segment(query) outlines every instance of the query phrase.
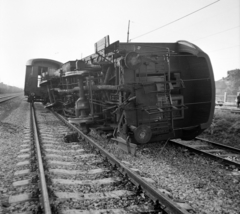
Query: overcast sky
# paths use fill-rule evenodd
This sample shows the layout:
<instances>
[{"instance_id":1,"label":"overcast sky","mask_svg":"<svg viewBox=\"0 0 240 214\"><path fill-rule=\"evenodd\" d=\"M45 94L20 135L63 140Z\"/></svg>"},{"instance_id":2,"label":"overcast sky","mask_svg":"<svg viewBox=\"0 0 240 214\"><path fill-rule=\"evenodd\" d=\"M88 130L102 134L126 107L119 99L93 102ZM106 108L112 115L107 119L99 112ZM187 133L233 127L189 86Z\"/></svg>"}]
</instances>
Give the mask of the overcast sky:
<instances>
[{"instance_id":1,"label":"overcast sky","mask_svg":"<svg viewBox=\"0 0 240 214\"><path fill-rule=\"evenodd\" d=\"M126 42L127 38L127 34L128 20L130 20L130 38L132 42L175 42L179 40L186 40L197 45L209 55L213 66L215 81L227 76L227 71L233 69L240 68L240 0L0 0L0 81L6 84L23 88L25 75L25 66L28 59L37 58L47 58L56 60L64 63L70 60L76 60L94 53L94 43L109 34L110 38L110 43L117 41ZM161 28L142 36L141 35L158 28ZM160 27L172 22L173 23L164 27ZM192 14L190 13L200 10ZM206 6L206 8L199 10Z\"/></svg>"}]
</instances>

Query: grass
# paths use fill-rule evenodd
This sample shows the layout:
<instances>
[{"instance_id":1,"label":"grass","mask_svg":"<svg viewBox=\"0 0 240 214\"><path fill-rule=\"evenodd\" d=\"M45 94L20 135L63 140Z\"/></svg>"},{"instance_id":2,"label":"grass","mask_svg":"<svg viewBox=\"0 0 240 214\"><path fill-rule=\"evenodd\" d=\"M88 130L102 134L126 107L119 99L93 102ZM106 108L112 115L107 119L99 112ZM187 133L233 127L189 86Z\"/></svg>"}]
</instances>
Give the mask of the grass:
<instances>
[{"instance_id":1,"label":"grass","mask_svg":"<svg viewBox=\"0 0 240 214\"><path fill-rule=\"evenodd\" d=\"M211 127L204 131L200 136L200 137L204 138L220 143L226 144L226 145L235 147L240 148L240 115L236 114L233 114L228 111L216 110L215 112L214 119L212 123Z\"/></svg>"}]
</instances>

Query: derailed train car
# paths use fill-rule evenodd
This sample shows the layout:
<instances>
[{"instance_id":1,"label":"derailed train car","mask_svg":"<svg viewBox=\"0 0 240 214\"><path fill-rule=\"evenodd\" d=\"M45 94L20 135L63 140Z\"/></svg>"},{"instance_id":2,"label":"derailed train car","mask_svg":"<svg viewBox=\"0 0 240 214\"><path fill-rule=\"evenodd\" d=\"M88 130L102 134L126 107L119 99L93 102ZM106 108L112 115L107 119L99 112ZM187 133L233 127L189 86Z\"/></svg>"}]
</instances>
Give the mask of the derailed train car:
<instances>
[{"instance_id":1,"label":"derailed train car","mask_svg":"<svg viewBox=\"0 0 240 214\"><path fill-rule=\"evenodd\" d=\"M35 59L31 59L27 61L26 66L25 79L24 94L28 99L28 101L40 101L47 102L48 100L48 93L42 88L40 88L40 82L42 78L47 79L53 75L55 71L59 69L62 65L63 64L59 62L54 60L39 58Z\"/></svg>"},{"instance_id":2,"label":"derailed train car","mask_svg":"<svg viewBox=\"0 0 240 214\"><path fill-rule=\"evenodd\" d=\"M88 133L90 128L94 128L119 141L126 141L139 144L176 138L189 140L199 135L202 131L210 126L213 117L215 101L215 85L212 67L208 55L195 45L185 41L179 41L175 43L123 43L118 41L110 45L108 36L95 44L95 53L80 60L70 61L64 64L56 71L47 77L46 72L42 72L40 87L49 94L50 107L56 108L68 117L69 121L79 125L84 133Z\"/></svg>"}]
</instances>

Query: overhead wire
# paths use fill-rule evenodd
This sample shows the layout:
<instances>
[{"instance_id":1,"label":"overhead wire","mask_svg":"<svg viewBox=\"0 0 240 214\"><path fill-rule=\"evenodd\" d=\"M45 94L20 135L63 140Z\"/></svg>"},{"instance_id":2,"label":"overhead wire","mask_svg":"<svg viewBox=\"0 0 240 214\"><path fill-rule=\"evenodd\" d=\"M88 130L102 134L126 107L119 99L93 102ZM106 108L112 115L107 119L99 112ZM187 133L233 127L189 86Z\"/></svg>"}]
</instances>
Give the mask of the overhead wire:
<instances>
[{"instance_id":1,"label":"overhead wire","mask_svg":"<svg viewBox=\"0 0 240 214\"><path fill-rule=\"evenodd\" d=\"M207 52L209 53L222 50L228 49L240 46L240 45L233 45L235 46L230 46L228 47L215 50Z\"/></svg>"},{"instance_id":2,"label":"overhead wire","mask_svg":"<svg viewBox=\"0 0 240 214\"><path fill-rule=\"evenodd\" d=\"M221 0L218 0L201 8L188 14L173 21L157 28L155 29L140 35L131 39L130 40L130 41L141 37L151 33L167 26L178 21L191 15L210 6L220 1Z\"/></svg>"},{"instance_id":3,"label":"overhead wire","mask_svg":"<svg viewBox=\"0 0 240 214\"><path fill-rule=\"evenodd\" d=\"M205 37L200 38L193 41L196 41L210 37L221 33L226 32L233 29L238 28L239 28L240 25L238 25L238 26L224 30L213 34L209 35Z\"/></svg>"}]
</instances>

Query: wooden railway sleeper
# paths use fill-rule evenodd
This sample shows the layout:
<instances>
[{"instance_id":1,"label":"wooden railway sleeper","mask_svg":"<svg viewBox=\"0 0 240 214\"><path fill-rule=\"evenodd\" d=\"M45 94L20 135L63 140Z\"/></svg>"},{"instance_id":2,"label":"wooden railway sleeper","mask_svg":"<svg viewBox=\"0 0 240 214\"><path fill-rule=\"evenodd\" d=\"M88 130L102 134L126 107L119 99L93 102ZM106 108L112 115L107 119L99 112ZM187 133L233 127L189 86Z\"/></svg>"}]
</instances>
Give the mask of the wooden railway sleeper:
<instances>
[{"instance_id":1,"label":"wooden railway sleeper","mask_svg":"<svg viewBox=\"0 0 240 214\"><path fill-rule=\"evenodd\" d=\"M185 214L189 213L181 208L180 208L170 199L163 195L158 191L150 184L134 172L117 160L116 158L101 147L88 136L84 134L74 126L71 124L67 123L67 122L62 116L55 114L55 115L63 121L67 126L76 131L82 135L86 142L89 142L89 145L91 145L97 148L101 153L108 161L109 163L118 168L119 172L121 172L123 175L128 177L130 181L138 187L142 189L147 196L149 196L156 206L157 207L159 206L158 203L164 204L163 206L162 204L163 210L166 210L165 207L166 206L168 211L172 213L178 213Z\"/></svg>"}]
</instances>

